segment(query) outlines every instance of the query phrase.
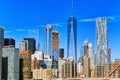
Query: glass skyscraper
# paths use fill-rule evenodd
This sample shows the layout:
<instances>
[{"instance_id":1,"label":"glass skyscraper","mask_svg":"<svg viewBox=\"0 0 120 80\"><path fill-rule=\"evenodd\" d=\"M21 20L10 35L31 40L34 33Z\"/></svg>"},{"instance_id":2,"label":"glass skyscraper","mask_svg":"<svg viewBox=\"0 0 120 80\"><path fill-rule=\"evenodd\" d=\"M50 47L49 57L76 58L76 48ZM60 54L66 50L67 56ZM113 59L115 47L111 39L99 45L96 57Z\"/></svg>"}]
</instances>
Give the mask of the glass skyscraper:
<instances>
[{"instance_id":1,"label":"glass skyscraper","mask_svg":"<svg viewBox=\"0 0 120 80\"><path fill-rule=\"evenodd\" d=\"M68 20L67 27L67 58L73 57L74 59L75 64L77 61L77 21L75 17L74 16L70 16Z\"/></svg>"}]
</instances>

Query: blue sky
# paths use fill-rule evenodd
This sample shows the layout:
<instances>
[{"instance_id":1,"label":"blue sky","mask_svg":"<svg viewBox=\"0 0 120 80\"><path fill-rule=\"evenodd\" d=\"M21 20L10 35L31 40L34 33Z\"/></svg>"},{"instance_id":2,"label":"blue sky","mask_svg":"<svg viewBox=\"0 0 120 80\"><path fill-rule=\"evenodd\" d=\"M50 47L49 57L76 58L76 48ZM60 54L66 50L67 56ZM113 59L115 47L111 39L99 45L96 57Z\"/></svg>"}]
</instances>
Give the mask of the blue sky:
<instances>
[{"instance_id":1,"label":"blue sky","mask_svg":"<svg viewBox=\"0 0 120 80\"><path fill-rule=\"evenodd\" d=\"M60 47L66 48L67 44L67 37L66 39L67 31L67 20L70 15L71 17L71 0L0 0L0 25L4 26L5 30L5 37L10 37L15 39L16 41L16 48L19 42L25 37L29 37L33 36L36 38L39 36L36 36L39 28L40 31L40 48L43 49L43 44L45 44L45 27L44 29L45 24L50 24L50 23L54 24L53 27L53 28L58 30L60 34ZM78 40L77 46L78 44L78 58L80 55L80 48L83 44L83 41L86 39L93 44L93 47L95 51L95 26L96 28L95 19L97 17L108 17L108 40L109 46L112 50L112 60L114 60L116 58L120 58L120 51L119 47L120 43L120 36L119 38L120 30L120 4L119 6L120 0L74 0L74 5L73 3L74 8L73 10L73 14L76 18L78 22L78 38L77 42ZM58 27L54 26L57 25L58 25ZM66 52L66 50L65 49L65 54Z\"/></svg>"}]
</instances>

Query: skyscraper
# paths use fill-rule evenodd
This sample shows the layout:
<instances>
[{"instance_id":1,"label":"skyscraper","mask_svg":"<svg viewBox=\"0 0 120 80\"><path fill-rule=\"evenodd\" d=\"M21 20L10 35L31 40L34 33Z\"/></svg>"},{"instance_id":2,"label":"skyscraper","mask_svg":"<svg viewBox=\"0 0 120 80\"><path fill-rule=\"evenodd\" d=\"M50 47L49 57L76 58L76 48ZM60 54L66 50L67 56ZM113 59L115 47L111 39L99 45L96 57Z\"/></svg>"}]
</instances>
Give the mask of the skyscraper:
<instances>
[{"instance_id":1,"label":"skyscraper","mask_svg":"<svg viewBox=\"0 0 120 80\"><path fill-rule=\"evenodd\" d=\"M33 54L35 52L36 48L36 40L33 38L24 38L24 40L19 43L19 45L20 51L27 50L31 50Z\"/></svg>"},{"instance_id":2,"label":"skyscraper","mask_svg":"<svg viewBox=\"0 0 120 80\"><path fill-rule=\"evenodd\" d=\"M4 47L8 47L7 46L11 47L15 47L15 40L11 38L5 38L4 41Z\"/></svg>"},{"instance_id":3,"label":"skyscraper","mask_svg":"<svg viewBox=\"0 0 120 80\"><path fill-rule=\"evenodd\" d=\"M52 45L51 46L52 40L51 42L52 36L52 25L50 24L48 25L46 25L46 54L47 54L51 55L52 51L51 49Z\"/></svg>"},{"instance_id":4,"label":"skyscraper","mask_svg":"<svg viewBox=\"0 0 120 80\"><path fill-rule=\"evenodd\" d=\"M2 49L4 46L4 28L0 26L0 80L1 80L2 72Z\"/></svg>"},{"instance_id":5,"label":"skyscraper","mask_svg":"<svg viewBox=\"0 0 120 80\"><path fill-rule=\"evenodd\" d=\"M57 70L58 66L58 54L59 42L59 33L57 31L53 30L52 32L52 36L53 40L52 38L53 44L52 42L53 46L53 51L52 55L53 63L53 68L56 68Z\"/></svg>"},{"instance_id":6,"label":"skyscraper","mask_svg":"<svg viewBox=\"0 0 120 80\"><path fill-rule=\"evenodd\" d=\"M70 16L68 20L67 27L67 58L75 56L74 57L74 62L77 63L77 21L75 17L74 16Z\"/></svg>"},{"instance_id":7,"label":"skyscraper","mask_svg":"<svg viewBox=\"0 0 120 80\"><path fill-rule=\"evenodd\" d=\"M97 56L97 60L96 73L97 77L104 77L105 75L105 69L106 71L105 66L107 59L106 55L107 56L108 45L107 32L107 18L97 18L96 21L96 43L97 41L96 46L97 51L96 52Z\"/></svg>"},{"instance_id":8,"label":"skyscraper","mask_svg":"<svg viewBox=\"0 0 120 80\"><path fill-rule=\"evenodd\" d=\"M2 51L3 51L2 58L2 79L0 79L1 80L19 80L19 49L17 48L3 48Z\"/></svg>"},{"instance_id":9,"label":"skyscraper","mask_svg":"<svg viewBox=\"0 0 120 80\"><path fill-rule=\"evenodd\" d=\"M97 41L96 45L97 49L98 63L100 65L104 65L106 61L106 57L108 48L108 44L107 33L107 18L97 18L96 21L96 43Z\"/></svg>"}]
</instances>

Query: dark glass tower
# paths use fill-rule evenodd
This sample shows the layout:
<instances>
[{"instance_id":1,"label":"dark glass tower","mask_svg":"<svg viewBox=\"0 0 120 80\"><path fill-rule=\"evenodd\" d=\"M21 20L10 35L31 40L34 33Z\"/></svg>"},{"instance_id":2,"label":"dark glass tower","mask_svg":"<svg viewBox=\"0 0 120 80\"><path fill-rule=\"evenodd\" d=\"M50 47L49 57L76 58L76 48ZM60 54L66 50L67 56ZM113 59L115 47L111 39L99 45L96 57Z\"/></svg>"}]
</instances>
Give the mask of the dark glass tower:
<instances>
[{"instance_id":1,"label":"dark glass tower","mask_svg":"<svg viewBox=\"0 0 120 80\"><path fill-rule=\"evenodd\" d=\"M75 17L74 16L70 16L68 20L67 27L67 58L73 57L74 58L74 62L77 63L77 21Z\"/></svg>"}]
</instances>

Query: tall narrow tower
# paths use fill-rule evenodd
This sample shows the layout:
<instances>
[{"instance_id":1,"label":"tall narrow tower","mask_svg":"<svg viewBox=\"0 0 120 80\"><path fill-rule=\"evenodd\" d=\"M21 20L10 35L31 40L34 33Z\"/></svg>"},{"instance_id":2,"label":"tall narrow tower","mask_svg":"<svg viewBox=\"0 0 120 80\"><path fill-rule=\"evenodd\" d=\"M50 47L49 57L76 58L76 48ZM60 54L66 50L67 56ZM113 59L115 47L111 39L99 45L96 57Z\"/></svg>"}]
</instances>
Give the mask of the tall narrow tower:
<instances>
[{"instance_id":1,"label":"tall narrow tower","mask_svg":"<svg viewBox=\"0 0 120 80\"><path fill-rule=\"evenodd\" d=\"M51 38L52 32L52 25L50 24L48 25L46 25L46 54L47 54L51 55L52 51L51 49L52 45L51 47L51 42L52 36Z\"/></svg>"},{"instance_id":2,"label":"tall narrow tower","mask_svg":"<svg viewBox=\"0 0 120 80\"><path fill-rule=\"evenodd\" d=\"M97 18L96 21L96 40L97 44L96 42L97 46L96 44L97 49L98 61L99 66L100 65L104 65L106 61L107 58L106 57L108 48L108 44L107 33L107 18Z\"/></svg>"},{"instance_id":3,"label":"tall narrow tower","mask_svg":"<svg viewBox=\"0 0 120 80\"><path fill-rule=\"evenodd\" d=\"M67 58L72 57L70 56L74 57L74 62L77 63L77 21L75 17L74 16L70 16L68 20L67 29Z\"/></svg>"},{"instance_id":4,"label":"tall narrow tower","mask_svg":"<svg viewBox=\"0 0 120 80\"><path fill-rule=\"evenodd\" d=\"M0 28L0 80L2 79L2 49L4 46L4 29L1 25Z\"/></svg>"},{"instance_id":5,"label":"tall narrow tower","mask_svg":"<svg viewBox=\"0 0 120 80\"><path fill-rule=\"evenodd\" d=\"M96 75L96 77L104 77L105 75L105 69L106 71L105 66L107 59L107 54L108 46L107 31L107 18L97 18L96 21L96 46L97 52L96 50L97 58L96 72L97 70Z\"/></svg>"},{"instance_id":6,"label":"tall narrow tower","mask_svg":"<svg viewBox=\"0 0 120 80\"><path fill-rule=\"evenodd\" d=\"M59 42L59 33L57 31L53 30L52 32L52 36L53 46L52 58L53 62L52 67L57 69L58 67L58 54Z\"/></svg>"}]
</instances>

